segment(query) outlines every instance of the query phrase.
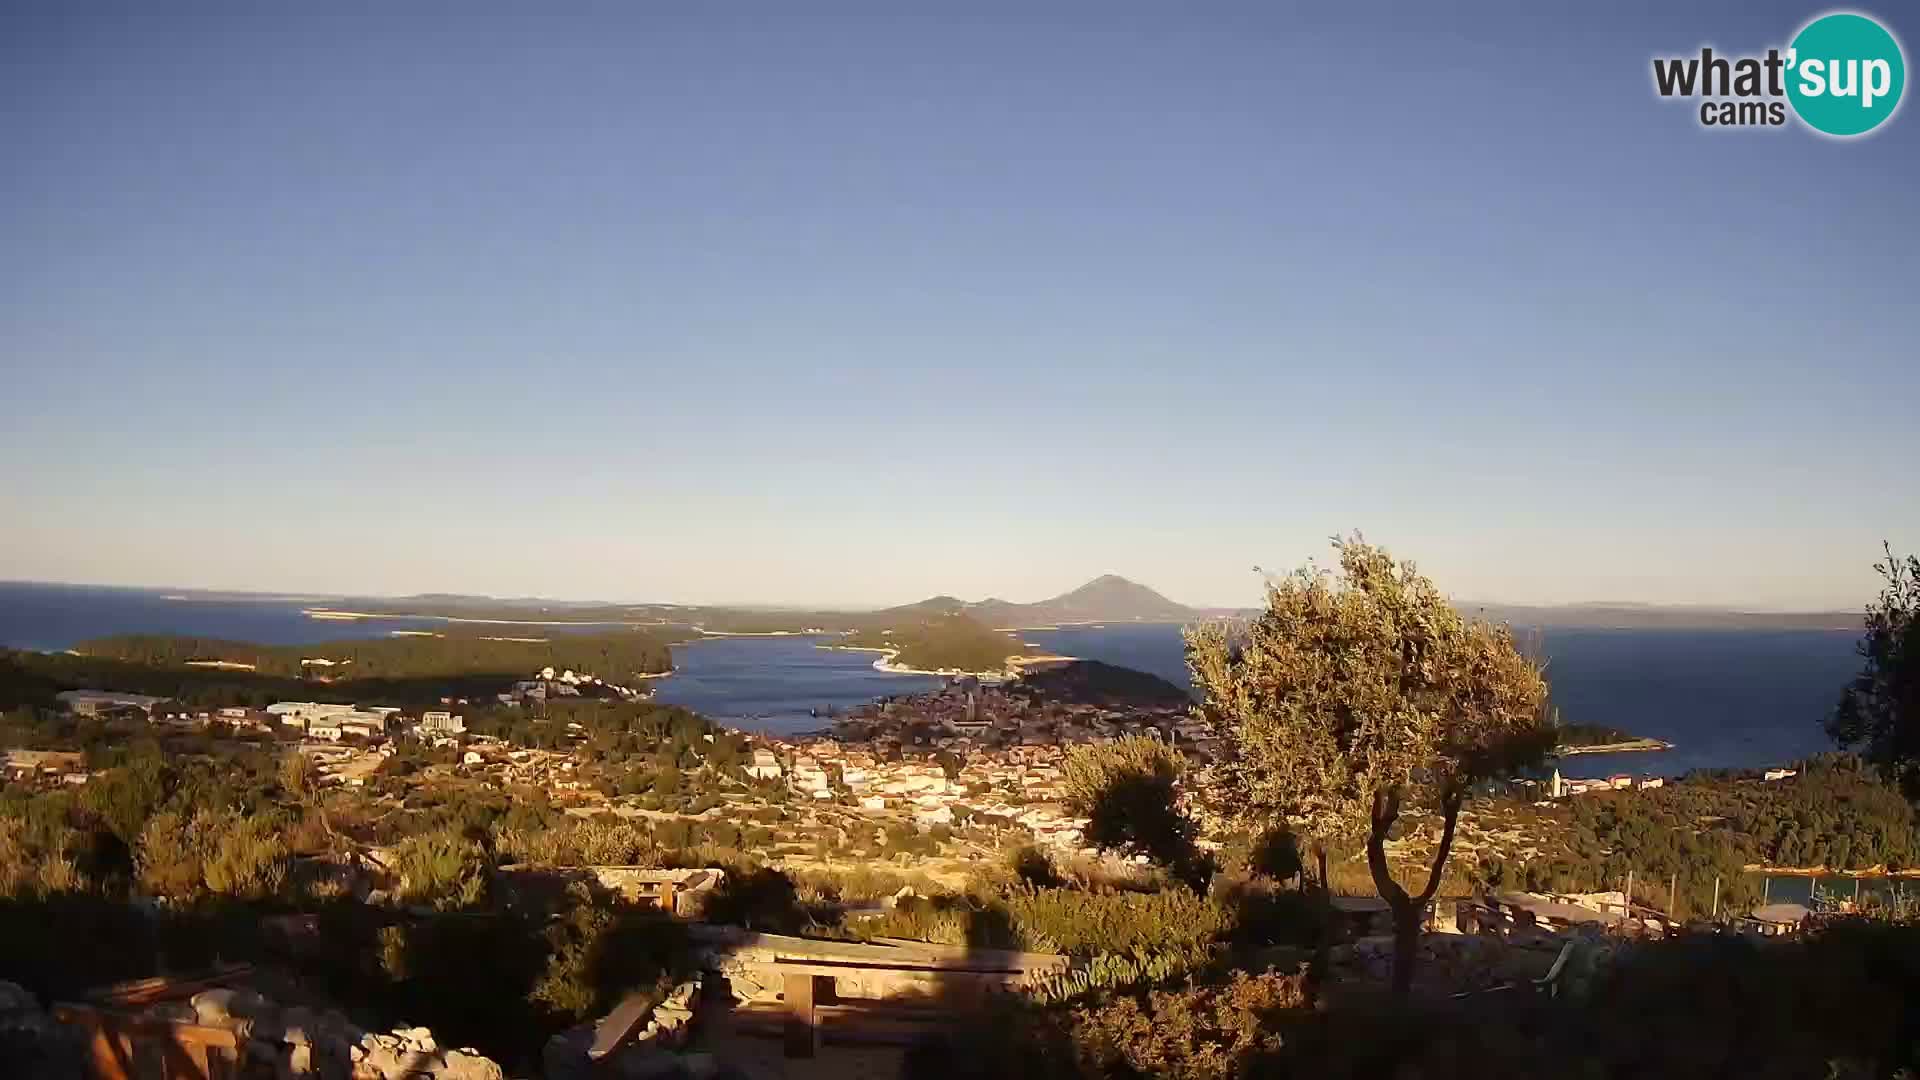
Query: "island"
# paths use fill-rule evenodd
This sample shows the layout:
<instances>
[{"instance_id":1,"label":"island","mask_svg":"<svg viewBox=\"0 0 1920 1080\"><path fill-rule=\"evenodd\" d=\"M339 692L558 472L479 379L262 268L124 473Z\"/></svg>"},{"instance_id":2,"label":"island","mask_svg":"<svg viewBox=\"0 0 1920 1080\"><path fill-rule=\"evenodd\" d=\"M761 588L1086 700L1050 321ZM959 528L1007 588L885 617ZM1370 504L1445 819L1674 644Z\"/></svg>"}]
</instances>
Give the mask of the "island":
<instances>
[{"instance_id":1,"label":"island","mask_svg":"<svg viewBox=\"0 0 1920 1080\"><path fill-rule=\"evenodd\" d=\"M1654 738L1633 735L1621 730L1601 725L1585 724L1568 724L1559 726L1556 754L1560 756L1607 753L1658 751L1672 749L1673 744Z\"/></svg>"},{"instance_id":2,"label":"island","mask_svg":"<svg viewBox=\"0 0 1920 1080\"><path fill-rule=\"evenodd\" d=\"M955 612L892 625L855 629L830 648L880 652L884 659L875 665L883 670L907 673L953 673L996 674L1008 670L1011 661L1023 652L1023 644L1013 636L989 627L966 614Z\"/></svg>"}]
</instances>

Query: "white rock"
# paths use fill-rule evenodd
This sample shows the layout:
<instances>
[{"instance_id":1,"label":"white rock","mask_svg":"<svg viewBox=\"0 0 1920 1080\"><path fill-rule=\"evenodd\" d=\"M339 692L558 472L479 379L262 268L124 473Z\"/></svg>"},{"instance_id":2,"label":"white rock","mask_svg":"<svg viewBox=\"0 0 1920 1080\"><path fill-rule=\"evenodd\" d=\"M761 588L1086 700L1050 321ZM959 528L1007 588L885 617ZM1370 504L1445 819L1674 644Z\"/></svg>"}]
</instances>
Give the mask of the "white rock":
<instances>
[{"instance_id":1,"label":"white rock","mask_svg":"<svg viewBox=\"0 0 1920 1080\"><path fill-rule=\"evenodd\" d=\"M190 1003L195 1010L200 1022L214 1024L233 1018L251 1018L267 1011L267 1003L260 995L251 991L228 988L216 988L199 992L190 998Z\"/></svg>"},{"instance_id":2,"label":"white rock","mask_svg":"<svg viewBox=\"0 0 1920 1080\"><path fill-rule=\"evenodd\" d=\"M447 1080L504 1080L504 1073L499 1065L486 1057L455 1050L446 1053L442 1075Z\"/></svg>"}]
</instances>

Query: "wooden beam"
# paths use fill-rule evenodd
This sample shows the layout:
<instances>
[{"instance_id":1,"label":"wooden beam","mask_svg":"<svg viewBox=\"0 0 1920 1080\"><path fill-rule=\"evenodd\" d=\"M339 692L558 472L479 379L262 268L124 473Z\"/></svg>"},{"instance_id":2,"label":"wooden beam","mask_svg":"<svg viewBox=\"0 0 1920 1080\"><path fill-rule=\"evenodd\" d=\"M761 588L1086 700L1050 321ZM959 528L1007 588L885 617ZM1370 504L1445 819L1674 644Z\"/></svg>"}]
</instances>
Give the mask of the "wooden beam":
<instances>
[{"instance_id":1,"label":"wooden beam","mask_svg":"<svg viewBox=\"0 0 1920 1080\"><path fill-rule=\"evenodd\" d=\"M785 1056L792 1058L811 1058L816 1055L819 1039L815 1010L816 1001L829 1002L833 1000L833 981L832 977L790 972L783 980L783 992L787 1013L785 1029Z\"/></svg>"}]
</instances>

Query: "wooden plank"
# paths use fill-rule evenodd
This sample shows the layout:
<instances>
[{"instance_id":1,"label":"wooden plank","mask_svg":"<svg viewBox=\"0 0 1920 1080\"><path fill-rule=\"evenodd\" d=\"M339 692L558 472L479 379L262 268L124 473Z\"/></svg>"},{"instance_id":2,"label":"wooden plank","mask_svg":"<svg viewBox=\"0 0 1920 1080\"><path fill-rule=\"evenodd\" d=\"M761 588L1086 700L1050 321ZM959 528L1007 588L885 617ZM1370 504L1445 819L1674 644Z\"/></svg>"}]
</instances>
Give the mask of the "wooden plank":
<instances>
[{"instance_id":1,"label":"wooden plank","mask_svg":"<svg viewBox=\"0 0 1920 1080\"><path fill-rule=\"evenodd\" d=\"M241 1042L235 1032L225 1028L145 1019L83 1005L57 1004L53 1012L57 1020L89 1030L88 1056L92 1074L105 1080L132 1080L141 1070L137 1062L158 1060L164 1080L216 1080L234 1071L229 1065L237 1066Z\"/></svg>"},{"instance_id":2,"label":"wooden plank","mask_svg":"<svg viewBox=\"0 0 1920 1080\"><path fill-rule=\"evenodd\" d=\"M129 981L89 990L82 995L87 1002L107 1007L148 1005L159 1001L185 999L203 990L221 987L250 977L253 973L252 965L238 964L217 968L207 974L193 977L155 977Z\"/></svg>"},{"instance_id":3,"label":"wooden plank","mask_svg":"<svg viewBox=\"0 0 1920 1080\"><path fill-rule=\"evenodd\" d=\"M1070 955L989 949L921 942L904 939L879 938L874 940L888 947L902 949L964 966L1052 973L1070 969L1074 960Z\"/></svg>"},{"instance_id":4,"label":"wooden plank","mask_svg":"<svg viewBox=\"0 0 1920 1080\"><path fill-rule=\"evenodd\" d=\"M785 1026L785 1056L791 1058L813 1058L818 1047L818 1032L815 1021L815 1009L816 999L832 1000L832 979L803 973L788 973L784 979L783 990L787 1015Z\"/></svg>"},{"instance_id":5,"label":"wooden plank","mask_svg":"<svg viewBox=\"0 0 1920 1080\"><path fill-rule=\"evenodd\" d=\"M911 968L885 968L877 966L791 965L763 966L761 983L781 981L794 974L833 980L838 997L862 1000L885 1000L889 998L977 1000L984 998L990 990L1021 991L1034 986L1035 978L1023 973L991 972L969 972L947 969Z\"/></svg>"},{"instance_id":6,"label":"wooden plank","mask_svg":"<svg viewBox=\"0 0 1920 1080\"><path fill-rule=\"evenodd\" d=\"M767 958L845 962L920 963L924 965L960 960L969 965L1015 970L1058 965L1070 959L1058 954L1039 954L1005 950L933 945L929 943L871 944L863 942L833 941L743 931L728 933L727 928L695 923L694 937L710 945L727 947L730 955L741 962Z\"/></svg>"},{"instance_id":7,"label":"wooden plank","mask_svg":"<svg viewBox=\"0 0 1920 1080\"><path fill-rule=\"evenodd\" d=\"M955 1028L958 1017L954 1010L941 1007L907 1007L871 1002L842 1002L833 1005L816 1004L814 1008L815 1029L819 1043L890 1045L913 1045L928 1035L949 1032ZM742 1035L767 1037L784 1036L788 1015L783 1008L766 1002L737 1008L730 1020L734 1033Z\"/></svg>"},{"instance_id":8,"label":"wooden plank","mask_svg":"<svg viewBox=\"0 0 1920 1080\"><path fill-rule=\"evenodd\" d=\"M827 976L858 973L864 971L914 973L960 977L998 977L1014 979L1023 978L1032 973L1018 968L964 967L953 965L930 965L909 961L897 963L855 962L838 962L779 958L766 965L780 972L803 972Z\"/></svg>"},{"instance_id":9,"label":"wooden plank","mask_svg":"<svg viewBox=\"0 0 1920 1080\"><path fill-rule=\"evenodd\" d=\"M622 1048L642 1029L652 1013L655 1003L652 994L635 993L627 996L606 1016L596 1024L594 1042L587 1052L589 1060L598 1061Z\"/></svg>"}]
</instances>

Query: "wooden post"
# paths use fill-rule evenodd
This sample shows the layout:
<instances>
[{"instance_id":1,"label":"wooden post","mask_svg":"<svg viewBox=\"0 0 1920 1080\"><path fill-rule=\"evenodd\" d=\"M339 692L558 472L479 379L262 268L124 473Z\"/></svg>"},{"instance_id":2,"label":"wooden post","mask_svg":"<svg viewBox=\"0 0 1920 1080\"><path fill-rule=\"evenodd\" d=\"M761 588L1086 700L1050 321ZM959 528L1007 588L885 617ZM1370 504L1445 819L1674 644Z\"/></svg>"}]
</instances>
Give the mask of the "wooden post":
<instances>
[{"instance_id":1,"label":"wooden post","mask_svg":"<svg viewBox=\"0 0 1920 1080\"><path fill-rule=\"evenodd\" d=\"M1720 888L1720 877L1716 875L1714 884L1713 901L1712 917L1717 920L1718 912L1718 904Z\"/></svg>"},{"instance_id":2,"label":"wooden post","mask_svg":"<svg viewBox=\"0 0 1920 1080\"><path fill-rule=\"evenodd\" d=\"M784 976L783 991L788 1014L785 1026L785 1056L792 1058L813 1058L820 1043L814 1007L818 1001L831 1000L833 996L833 979L830 977L796 973L789 973Z\"/></svg>"},{"instance_id":3,"label":"wooden post","mask_svg":"<svg viewBox=\"0 0 1920 1080\"><path fill-rule=\"evenodd\" d=\"M1625 896L1625 914L1630 917L1633 903L1633 883L1634 873L1630 868L1627 877Z\"/></svg>"},{"instance_id":4,"label":"wooden post","mask_svg":"<svg viewBox=\"0 0 1920 1080\"><path fill-rule=\"evenodd\" d=\"M1670 876L1669 899L1669 909L1668 914L1671 921L1678 922L1677 885L1677 871Z\"/></svg>"},{"instance_id":5,"label":"wooden post","mask_svg":"<svg viewBox=\"0 0 1920 1080\"><path fill-rule=\"evenodd\" d=\"M672 881L664 881L660 883L659 905L664 914L671 916L675 915L674 899L675 887Z\"/></svg>"}]
</instances>

